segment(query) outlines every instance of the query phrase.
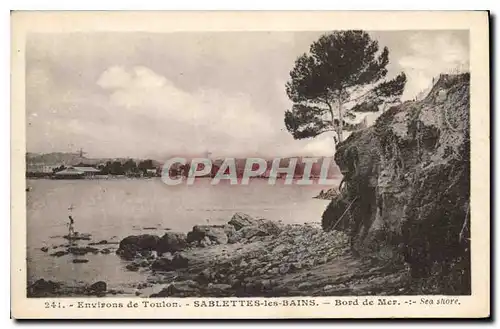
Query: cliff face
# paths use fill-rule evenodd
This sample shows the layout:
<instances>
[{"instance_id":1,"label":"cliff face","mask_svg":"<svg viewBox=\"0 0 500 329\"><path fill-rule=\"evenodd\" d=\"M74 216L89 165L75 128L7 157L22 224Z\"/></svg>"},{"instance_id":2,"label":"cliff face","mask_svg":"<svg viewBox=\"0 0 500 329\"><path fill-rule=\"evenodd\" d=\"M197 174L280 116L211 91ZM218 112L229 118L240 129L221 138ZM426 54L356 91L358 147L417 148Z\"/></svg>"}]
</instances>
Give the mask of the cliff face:
<instances>
[{"instance_id":1,"label":"cliff face","mask_svg":"<svg viewBox=\"0 0 500 329\"><path fill-rule=\"evenodd\" d=\"M380 255L384 257L405 261L410 266L412 278L435 278L430 289L442 293L470 293L469 209L470 172L469 133L469 74L456 75L442 75L422 101L408 102L392 108L379 117L375 125L352 135L338 146L335 158L344 175L344 181L341 186L341 194L331 202L323 215L323 229L348 231L351 240L351 248L355 253Z\"/></svg>"}]
</instances>

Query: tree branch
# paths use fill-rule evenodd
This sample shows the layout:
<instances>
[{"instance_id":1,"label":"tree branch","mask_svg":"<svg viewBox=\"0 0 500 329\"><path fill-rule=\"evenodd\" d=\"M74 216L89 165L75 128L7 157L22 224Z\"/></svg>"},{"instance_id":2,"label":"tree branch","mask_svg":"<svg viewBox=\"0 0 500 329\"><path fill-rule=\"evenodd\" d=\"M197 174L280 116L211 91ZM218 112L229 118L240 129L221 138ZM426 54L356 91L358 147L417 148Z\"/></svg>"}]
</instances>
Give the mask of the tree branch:
<instances>
[{"instance_id":1,"label":"tree branch","mask_svg":"<svg viewBox=\"0 0 500 329\"><path fill-rule=\"evenodd\" d=\"M333 127L334 121L334 116L333 109L331 105L328 101L324 102L326 103L329 109L329 110L331 117L330 123Z\"/></svg>"},{"instance_id":2,"label":"tree branch","mask_svg":"<svg viewBox=\"0 0 500 329\"><path fill-rule=\"evenodd\" d=\"M363 98L367 97L370 93L373 93L373 88L369 90L365 93L353 99L348 99L350 100L345 103L356 102L362 99Z\"/></svg>"}]
</instances>

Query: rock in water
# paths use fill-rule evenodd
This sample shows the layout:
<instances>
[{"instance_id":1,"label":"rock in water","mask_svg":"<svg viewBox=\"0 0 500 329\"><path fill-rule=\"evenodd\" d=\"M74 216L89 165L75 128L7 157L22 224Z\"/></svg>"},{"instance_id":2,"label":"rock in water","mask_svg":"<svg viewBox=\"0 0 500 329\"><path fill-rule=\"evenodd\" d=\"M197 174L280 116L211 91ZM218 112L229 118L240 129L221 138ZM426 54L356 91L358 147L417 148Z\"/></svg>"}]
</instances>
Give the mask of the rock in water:
<instances>
[{"instance_id":1,"label":"rock in water","mask_svg":"<svg viewBox=\"0 0 500 329\"><path fill-rule=\"evenodd\" d=\"M87 263L90 261L87 259L73 259L72 262L77 264L80 263Z\"/></svg>"},{"instance_id":2,"label":"rock in water","mask_svg":"<svg viewBox=\"0 0 500 329\"><path fill-rule=\"evenodd\" d=\"M155 249L160 254L167 252L175 252L184 250L187 246L187 241L185 233L171 232L167 232L159 239Z\"/></svg>"},{"instance_id":3,"label":"rock in water","mask_svg":"<svg viewBox=\"0 0 500 329\"><path fill-rule=\"evenodd\" d=\"M88 289L90 292L97 293L101 293L106 291L107 290L107 286L106 282L102 281L98 281L91 285Z\"/></svg>"},{"instance_id":4,"label":"rock in water","mask_svg":"<svg viewBox=\"0 0 500 329\"><path fill-rule=\"evenodd\" d=\"M145 251L149 251L156 250L159 241L159 237L155 235L145 234L144 235L134 236L129 236L120 241L119 247L116 253L121 257L125 259L132 259L138 256L141 252Z\"/></svg>"},{"instance_id":5,"label":"rock in water","mask_svg":"<svg viewBox=\"0 0 500 329\"><path fill-rule=\"evenodd\" d=\"M88 253L93 253L95 254L99 252L99 249L91 247L70 247L66 250L70 253L74 255L84 255Z\"/></svg>"},{"instance_id":6,"label":"rock in water","mask_svg":"<svg viewBox=\"0 0 500 329\"><path fill-rule=\"evenodd\" d=\"M241 229L246 226L254 226L258 225L258 222L250 216L246 214L237 212L239 213L235 213L231 219L228 223L228 224L232 225L235 229L237 231Z\"/></svg>"},{"instance_id":7,"label":"rock in water","mask_svg":"<svg viewBox=\"0 0 500 329\"><path fill-rule=\"evenodd\" d=\"M91 240L91 236L93 235L86 233L81 233L75 232L75 234L70 236L68 235L63 236L63 238L64 238L71 241L86 240L86 241Z\"/></svg>"},{"instance_id":8,"label":"rock in water","mask_svg":"<svg viewBox=\"0 0 500 329\"><path fill-rule=\"evenodd\" d=\"M57 251L57 252L50 254L50 256L57 257L59 257L69 254L69 252L65 251Z\"/></svg>"},{"instance_id":9,"label":"rock in water","mask_svg":"<svg viewBox=\"0 0 500 329\"><path fill-rule=\"evenodd\" d=\"M102 240L98 242L92 242L88 244L90 245L103 245L108 244L108 241L106 240Z\"/></svg>"}]
</instances>

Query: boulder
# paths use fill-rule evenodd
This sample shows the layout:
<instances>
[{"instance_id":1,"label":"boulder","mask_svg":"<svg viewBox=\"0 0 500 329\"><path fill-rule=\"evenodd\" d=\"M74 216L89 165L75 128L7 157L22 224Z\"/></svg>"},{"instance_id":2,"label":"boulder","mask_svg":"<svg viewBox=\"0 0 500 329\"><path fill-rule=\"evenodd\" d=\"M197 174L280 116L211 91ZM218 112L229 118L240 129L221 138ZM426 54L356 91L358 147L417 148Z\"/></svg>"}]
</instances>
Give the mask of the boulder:
<instances>
[{"instance_id":1,"label":"boulder","mask_svg":"<svg viewBox=\"0 0 500 329\"><path fill-rule=\"evenodd\" d=\"M255 236L256 237L271 236L280 234L283 230L284 226L282 223L264 219L254 219L248 215L240 213L236 213L233 217L228 223L235 228L235 232L229 235L228 243L234 243L239 242L243 243L253 238L252 242L256 240Z\"/></svg>"},{"instance_id":2,"label":"boulder","mask_svg":"<svg viewBox=\"0 0 500 329\"><path fill-rule=\"evenodd\" d=\"M244 227L249 226L253 226L258 225L258 221L246 214L238 212L239 213L235 213L231 219L228 223L228 224L233 226L234 227L236 231L240 230Z\"/></svg>"},{"instance_id":3,"label":"boulder","mask_svg":"<svg viewBox=\"0 0 500 329\"><path fill-rule=\"evenodd\" d=\"M139 252L156 250L159 241L159 237L155 235L145 234L136 236L135 235L129 236L120 241L119 247L116 253L121 257L125 259L132 259L138 256Z\"/></svg>"},{"instance_id":4,"label":"boulder","mask_svg":"<svg viewBox=\"0 0 500 329\"><path fill-rule=\"evenodd\" d=\"M107 286L106 282L102 281L100 281L96 282L88 287L88 291L92 293L101 293L106 291L107 290Z\"/></svg>"},{"instance_id":5,"label":"boulder","mask_svg":"<svg viewBox=\"0 0 500 329\"><path fill-rule=\"evenodd\" d=\"M159 242L159 237L155 235L145 234L137 236L131 236L127 237L121 241L120 242L119 248L123 248L127 246L132 246L137 247L137 249L151 250L155 250L157 248L158 240Z\"/></svg>"},{"instance_id":6,"label":"boulder","mask_svg":"<svg viewBox=\"0 0 500 329\"><path fill-rule=\"evenodd\" d=\"M281 223L270 220L264 219L262 219L258 221L258 225L259 229L267 233L265 234L267 235L276 235L280 234L283 230L284 225Z\"/></svg>"},{"instance_id":7,"label":"boulder","mask_svg":"<svg viewBox=\"0 0 500 329\"><path fill-rule=\"evenodd\" d=\"M167 252L175 252L183 250L187 247L187 239L185 233L171 232L166 232L159 240L156 245L155 250L160 254Z\"/></svg>"},{"instance_id":8,"label":"boulder","mask_svg":"<svg viewBox=\"0 0 500 329\"><path fill-rule=\"evenodd\" d=\"M28 296L38 296L36 297L50 296L56 293L60 287L60 284L52 281L43 279L38 280L28 287Z\"/></svg>"},{"instance_id":9,"label":"boulder","mask_svg":"<svg viewBox=\"0 0 500 329\"><path fill-rule=\"evenodd\" d=\"M193 227L192 231L188 233L187 238L187 243L195 242L199 242L203 241L207 237L212 242L216 244L227 244L230 236L235 232L234 226L230 225L197 225Z\"/></svg>"}]
</instances>

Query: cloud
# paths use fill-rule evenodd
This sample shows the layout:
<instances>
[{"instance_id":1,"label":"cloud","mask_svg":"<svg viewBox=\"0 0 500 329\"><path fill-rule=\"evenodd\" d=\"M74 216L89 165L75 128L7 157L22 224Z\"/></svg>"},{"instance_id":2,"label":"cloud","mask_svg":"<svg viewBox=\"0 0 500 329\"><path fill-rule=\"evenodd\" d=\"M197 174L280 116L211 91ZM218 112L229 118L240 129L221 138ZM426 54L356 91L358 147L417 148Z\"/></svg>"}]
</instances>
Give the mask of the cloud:
<instances>
[{"instance_id":1,"label":"cloud","mask_svg":"<svg viewBox=\"0 0 500 329\"><path fill-rule=\"evenodd\" d=\"M442 31L438 33L434 32L418 32L406 38L406 51L398 60L398 64L405 72L408 78L403 97L403 99L409 99L414 97L420 92L430 86L432 79L441 73L446 73L456 69L463 71L468 70L469 62L468 45L456 34L451 32Z\"/></svg>"},{"instance_id":2,"label":"cloud","mask_svg":"<svg viewBox=\"0 0 500 329\"><path fill-rule=\"evenodd\" d=\"M185 143L197 149L210 150L215 153L232 152L241 152L242 145L256 152L263 143L268 143L266 138L271 138L274 130L265 114L253 108L249 95L241 93L224 93L220 90L210 89L202 89L192 92L187 92L177 87L165 77L146 67L141 66L129 67L113 66L104 71L97 80L97 84L108 92L109 105L117 111L118 115L140 118L147 123L153 121L164 124L165 130L162 134L166 141L178 139L169 133L172 126L184 126L183 138ZM203 140L196 136L201 132L205 135ZM216 143L224 139L224 143ZM134 122L139 125L141 120Z\"/></svg>"},{"instance_id":3,"label":"cloud","mask_svg":"<svg viewBox=\"0 0 500 329\"><path fill-rule=\"evenodd\" d=\"M122 67L118 66L113 66L104 71L99 78L97 82L98 85L103 88L106 89L122 88L130 85L131 81L131 74Z\"/></svg>"},{"instance_id":4,"label":"cloud","mask_svg":"<svg viewBox=\"0 0 500 329\"><path fill-rule=\"evenodd\" d=\"M295 141L282 126L281 106L274 116L256 105L251 94L217 89L201 88L191 91L183 90L164 76L145 66L119 66L113 65L102 71L93 83L102 91L97 93L91 88L81 90L62 85L55 86L53 76L45 69L35 67L28 71L27 79L28 95L28 149L39 152L74 151L82 147L92 156L121 157L125 156L161 158L168 155L201 154L209 150L216 156L241 156L256 155L271 156L294 155L332 155L333 146L321 138L308 140ZM282 83L276 83L272 92L283 93Z\"/></svg>"}]
</instances>

